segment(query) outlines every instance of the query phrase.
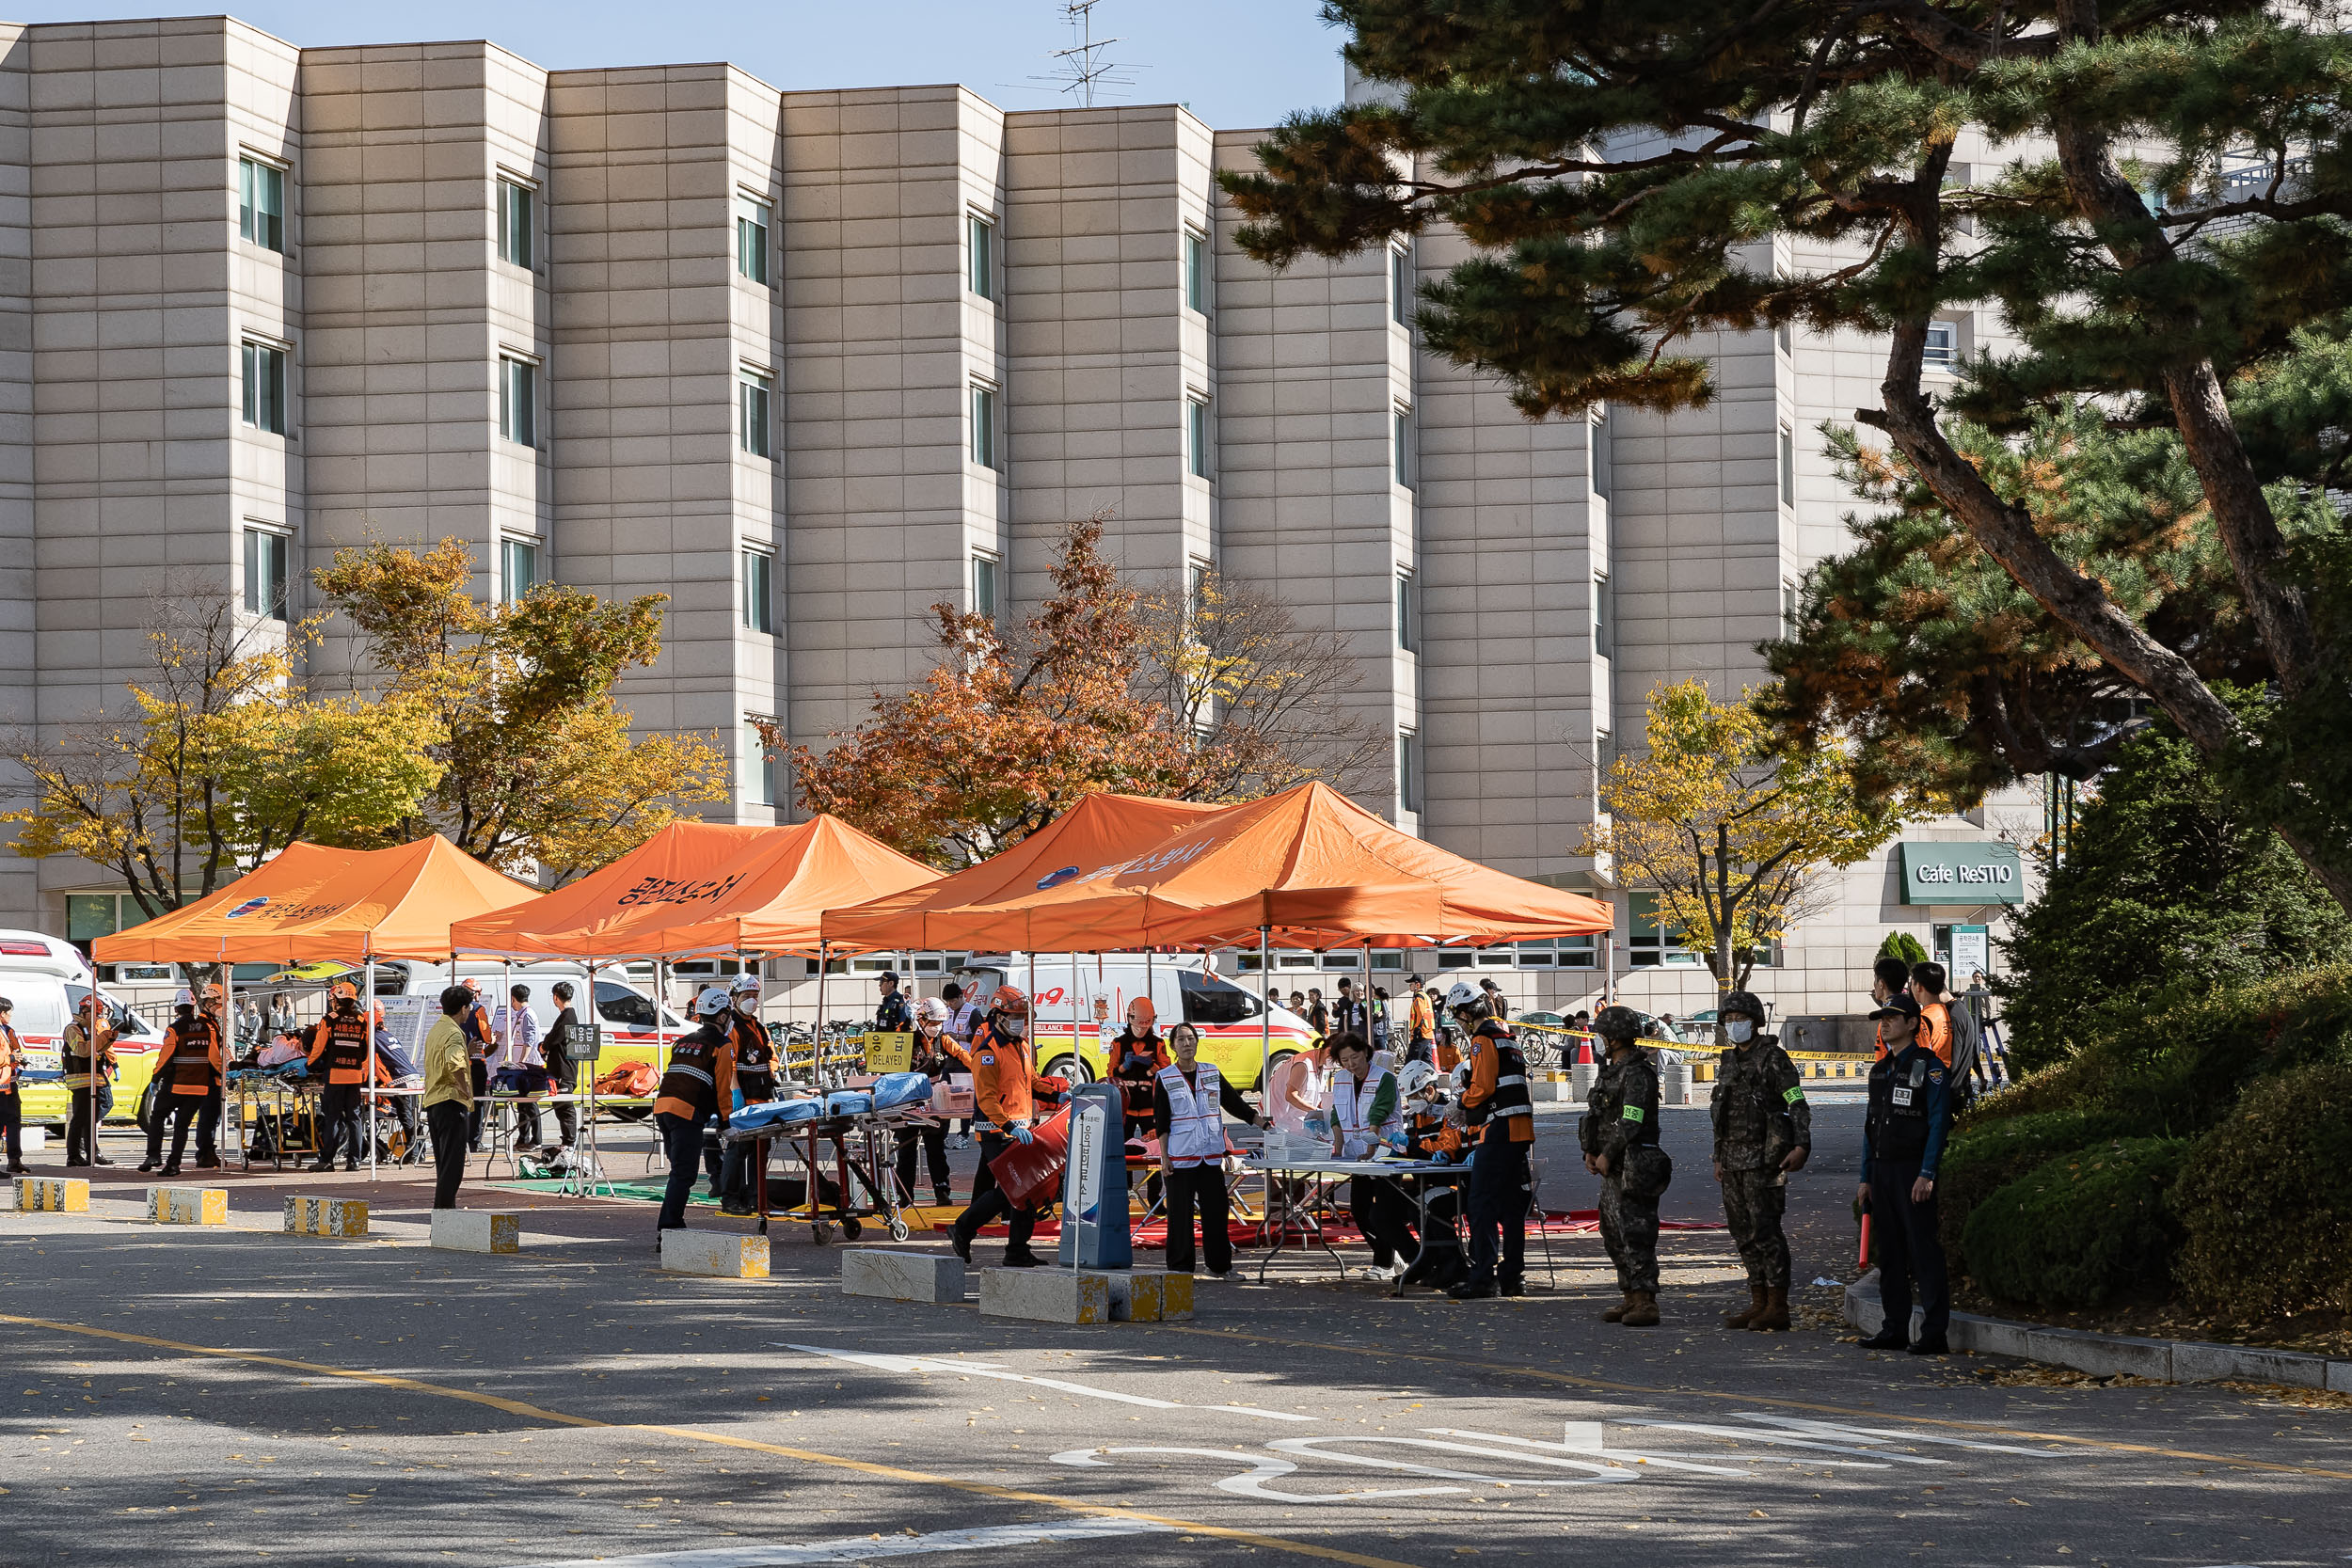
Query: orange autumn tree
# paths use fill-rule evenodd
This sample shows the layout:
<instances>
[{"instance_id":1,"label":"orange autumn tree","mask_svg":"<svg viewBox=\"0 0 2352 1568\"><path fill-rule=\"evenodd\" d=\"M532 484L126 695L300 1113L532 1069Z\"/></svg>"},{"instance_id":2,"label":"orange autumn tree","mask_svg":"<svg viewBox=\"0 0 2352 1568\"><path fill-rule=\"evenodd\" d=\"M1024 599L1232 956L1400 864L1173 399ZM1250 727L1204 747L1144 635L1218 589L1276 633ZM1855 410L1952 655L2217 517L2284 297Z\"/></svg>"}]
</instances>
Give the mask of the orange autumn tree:
<instances>
[{"instance_id":1,"label":"orange autumn tree","mask_svg":"<svg viewBox=\"0 0 2352 1568\"><path fill-rule=\"evenodd\" d=\"M1009 635L990 617L935 603L938 663L921 684L898 696L875 695L872 717L821 752L792 744L771 723L758 726L767 746L789 758L803 810L834 814L910 855L947 868L977 863L1047 824L1087 794L1106 791L1196 799L1215 776L1212 756L1176 725L1142 678L1149 647L1145 600L1101 550L1105 517L1099 515L1068 525L1051 575L1052 592L1025 626Z\"/></svg>"}]
</instances>

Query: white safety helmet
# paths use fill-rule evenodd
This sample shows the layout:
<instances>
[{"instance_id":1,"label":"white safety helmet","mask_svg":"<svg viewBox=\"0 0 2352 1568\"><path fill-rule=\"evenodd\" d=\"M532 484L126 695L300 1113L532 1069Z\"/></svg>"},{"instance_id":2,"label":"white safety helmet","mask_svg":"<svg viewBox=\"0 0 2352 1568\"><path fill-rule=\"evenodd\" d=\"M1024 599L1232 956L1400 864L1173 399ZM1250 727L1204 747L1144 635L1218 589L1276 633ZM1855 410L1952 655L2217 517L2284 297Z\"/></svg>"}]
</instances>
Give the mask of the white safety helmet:
<instances>
[{"instance_id":1,"label":"white safety helmet","mask_svg":"<svg viewBox=\"0 0 2352 1568\"><path fill-rule=\"evenodd\" d=\"M949 1010L942 1000L934 997L922 999L914 1006L914 1017L919 1022L927 1022L944 1024L948 1022L951 1016Z\"/></svg>"},{"instance_id":2,"label":"white safety helmet","mask_svg":"<svg viewBox=\"0 0 2352 1568\"><path fill-rule=\"evenodd\" d=\"M739 975L734 981L730 989L733 994L757 996L761 990L761 981L757 975L747 972Z\"/></svg>"},{"instance_id":3,"label":"white safety helmet","mask_svg":"<svg viewBox=\"0 0 2352 1568\"><path fill-rule=\"evenodd\" d=\"M1482 1004L1486 1000L1481 990L1466 981L1456 981L1450 989L1446 996L1445 1004L1449 1010Z\"/></svg>"},{"instance_id":4,"label":"white safety helmet","mask_svg":"<svg viewBox=\"0 0 2352 1568\"><path fill-rule=\"evenodd\" d=\"M177 990L174 1000L175 1006L193 1006L196 1001L193 990L183 987Z\"/></svg>"},{"instance_id":5,"label":"white safety helmet","mask_svg":"<svg viewBox=\"0 0 2352 1568\"><path fill-rule=\"evenodd\" d=\"M1413 1060L1405 1064L1397 1072L1400 1095L1409 1097L1428 1085L1434 1075L1434 1069L1431 1063L1422 1060Z\"/></svg>"},{"instance_id":6,"label":"white safety helmet","mask_svg":"<svg viewBox=\"0 0 2352 1568\"><path fill-rule=\"evenodd\" d=\"M705 1018L714 1018L727 1011L731 1005L730 992L723 987L713 986L703 990L696 1000L695 1010L698 1015Z\"/></svg>"}]
</instances>

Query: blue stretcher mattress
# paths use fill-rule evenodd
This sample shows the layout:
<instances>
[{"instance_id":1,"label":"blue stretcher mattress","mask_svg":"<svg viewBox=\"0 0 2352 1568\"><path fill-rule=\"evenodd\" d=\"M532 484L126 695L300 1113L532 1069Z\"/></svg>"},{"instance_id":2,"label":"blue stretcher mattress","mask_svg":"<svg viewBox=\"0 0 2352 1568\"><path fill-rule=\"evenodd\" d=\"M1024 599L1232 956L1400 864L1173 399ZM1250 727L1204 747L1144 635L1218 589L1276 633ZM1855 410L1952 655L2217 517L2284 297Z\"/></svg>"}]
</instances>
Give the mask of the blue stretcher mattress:
<instances>
[{"instance_id":1,"label":"blue stretcher mattress","mask_svg":"<svg viewBox=\"0 0 2352 1568\"><path fill-rule=\"evenodd\" d=\"M875 1097L870 1091L843 1089L830 1092L824 1097L824 1112L827 1117L844 1117L870 1113L874 1108Z\"/></svg>"},{"instance_id":2,"label":"blue stretcher mattress","mask_svg":"<svg viewBox=\"0 0 2352 1568\"><path fill-rule=\"evenodd\" d=\"M880 1113L929 1104L931 1093L931 1081L926 1074L915 1072L882 1074L870 1087L872 1108Z\"/></svg>"},{"instance_id":3,"label":"blue stretcher mattress","mask_svg":"<svg viewBox=\"0 0 2352 1568\"><path fill-rule=\"evenodd\" d=\"M728 1123L735 1129L752 1131L792 1128L818 1119L822 1113L822 1101L804 1098L744 1105L731 1114Z\"/></svg>"}]
</instances>

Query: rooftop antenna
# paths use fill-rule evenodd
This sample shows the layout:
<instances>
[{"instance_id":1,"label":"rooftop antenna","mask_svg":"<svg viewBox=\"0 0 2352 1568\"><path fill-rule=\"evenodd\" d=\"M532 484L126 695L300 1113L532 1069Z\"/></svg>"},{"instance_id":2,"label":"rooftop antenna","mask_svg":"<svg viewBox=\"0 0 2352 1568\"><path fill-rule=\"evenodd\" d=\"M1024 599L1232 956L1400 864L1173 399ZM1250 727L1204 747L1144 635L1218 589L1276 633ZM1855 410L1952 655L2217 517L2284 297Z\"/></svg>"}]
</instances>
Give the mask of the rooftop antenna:
<instances>
[{"instance_id":1,"label":"rooftop antenna","mask_svg":"<svg viewBox=\"0 0 2352 1568\"><path fill-rule=\"evenodd\" d=\"M1098 87L1133 86L1134 77L1120 73L1133 69L1129 64L1106 59L1104 53L1123 38L1095 38L1092 30L1093 11L1101 0L1064 0L1059 8L1074 40L1070 47L1049 53L1056 65L1051 76L1032 79L1052 82L1057 90L1088 109L1095 106Z\"/></svg>"}]
</instances>

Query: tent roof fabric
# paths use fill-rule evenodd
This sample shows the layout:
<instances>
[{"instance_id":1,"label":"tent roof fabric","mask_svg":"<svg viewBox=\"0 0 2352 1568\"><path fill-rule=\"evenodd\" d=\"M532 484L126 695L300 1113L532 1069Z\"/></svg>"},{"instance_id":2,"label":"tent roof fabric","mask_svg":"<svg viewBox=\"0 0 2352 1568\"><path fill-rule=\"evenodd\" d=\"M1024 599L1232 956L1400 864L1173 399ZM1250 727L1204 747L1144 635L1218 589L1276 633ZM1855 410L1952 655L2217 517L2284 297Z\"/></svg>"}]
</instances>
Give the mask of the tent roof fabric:
<instances>
[{"instance_id":1,"label":"tent roof fabric","mask_svg":"<svg viewBox=\"0 0 2352 1568\"><path fill-rule=\"evenodd\" d=\"M1417 946L1449 942L1479 945L1612 929L1613 912L1602 902L1501 873L1406 833L1321 783L1312 783L1271 797L1215 811L1122 858L1105 857L1072 875L981 906L929 911L925 946L1108 951L1152 946L1204 948L1256 944L1262 926L1270 943L1286 947ZM827 928L850 929L849 911L832 911Z\"/></svg>"},{"instance_id":2,"label":"tent roof fabric","mask_svg":"<svg viewBox=\"0 0 2352 1568\"><path fill-rule=\"evenodd\" d=\"M369 958L431 959L450 957L452 921L531 902L539 892L475 860L437 834L395 847L368 851L297 843L228 886L195 903L94 942L94 958L101 962L359 962Z\"/></svg>"},{"instance_id":3,"label":"tent roof fabric","mask_svg":"<svg viewBox=\"0 0 2352 1568\"><path fill-rule=\"evenodd\" d=\"M452 939L462 953L517 958L549 956L628 961L719 951L816 955L818 948L820 911L934 882L939 874L835 818L821 815L803 824L774 827L675 822L621 859L522 908L458 923Z\"/></svg>"},{"instance_id":4,"label":"tent roof fabric","mask_svg":"<svg viewBox=\"0 0 2352 1568\"><path fill-rule=\"evenodd\" d=\"M1225 808L1207 804L1104 793L1087 796L1044 827L998 855L927 885L845 909L829 909L824 915L823 934L837 951L1012 950L1030 946L1027 910L1018 902L1046 884L1136 858L1180 831Z\"/></svg>"}]
</instances>

